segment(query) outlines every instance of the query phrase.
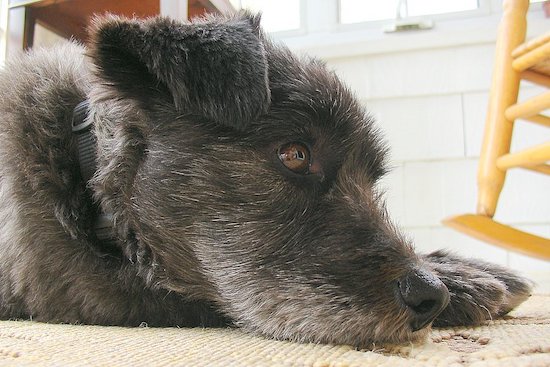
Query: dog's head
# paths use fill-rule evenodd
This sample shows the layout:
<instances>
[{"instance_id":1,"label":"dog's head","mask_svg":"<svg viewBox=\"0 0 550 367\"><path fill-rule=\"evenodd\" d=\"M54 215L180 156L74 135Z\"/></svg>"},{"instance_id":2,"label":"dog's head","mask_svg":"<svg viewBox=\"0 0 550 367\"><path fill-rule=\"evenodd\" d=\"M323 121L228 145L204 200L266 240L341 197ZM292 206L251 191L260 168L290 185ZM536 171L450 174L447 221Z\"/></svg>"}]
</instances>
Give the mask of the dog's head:
<instances>
[{"instance_id":1,"label":"dog's head","mask_svg":"<svg viewBox=\"0 0 550 367\"><path fill-rule=\"evenodd\" d=\"M94 191L104 210L113 213L117 230L125 242L125 255L136 264L149 284L179 292L189 298L213 302L239 326L270 336L305 341L344 343L362 346L374 341L401 341L425 335L422 330L447 303L446 286L423 268L407 240L402 237L387 217L382 196L375 183L385 173L385 148L372 121L351 93L319 60L298 58L282 46L271 43L261 32L258 17L243 14L226 18L208 18L188 25L160 17L143 21L110 17L98 19L93 28L91 55L97 70L91 100L99 149L99 168L93 180Z\"/></svg>"}]
</instances>

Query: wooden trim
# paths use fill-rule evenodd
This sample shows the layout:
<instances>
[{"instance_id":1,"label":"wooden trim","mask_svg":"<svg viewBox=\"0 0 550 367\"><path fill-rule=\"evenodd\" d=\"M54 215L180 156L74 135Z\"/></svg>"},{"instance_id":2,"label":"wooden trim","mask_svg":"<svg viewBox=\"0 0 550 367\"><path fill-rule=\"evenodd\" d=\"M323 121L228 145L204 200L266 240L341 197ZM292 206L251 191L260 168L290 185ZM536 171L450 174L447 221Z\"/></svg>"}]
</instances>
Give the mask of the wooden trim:
<instances>
[{"instance_id":1,"label":"wooden trim","mask_svg":"<svg viewBox=\"0 0 550 367\"><path fill-rule=\"evenodd\" d=\"M42 2L44 0L10 0L8 4L8 9L11 9L19 7L24 7Z\"/></svg>"},{"instance_id":2,"label":"wooden trim","mask_svg":"<svg viewBox=\"0 0 550 367\"><path fill-rule=\"evenodd\" d=\"M139 2L131 0L119 0L115 1L107 0L13 0L9 3L11 11L20 10L25 12L23 45L17 47L29 48L33 46L35 24L38 23L57 34L66 38L73 38L85 43L87 39L87 32L86 28L89 22L89 18L94 14L101 14L107 11L122 15L143 17L156 15L160 13L160 0L140 0ZM185 3L188 8L189 18L209 12L229 12L234 10L229 0L190 0Z\"/></svg>"},{"instance_id":3,"label":"wooden trim","mask_svg":"<svg viewBox=\"0 0 550 367\"><path fill-rule=\"evenodd\" d=\"M35 26L36 18L33 9L29 8L25 8L24 24L23 41L23 50L27 50L33 47L34 37Z\"/></svg>"},{"instance_id":4,"label":"wooden trim","mask_svg":"<svg viewBox=\"0 0 550 367\"><path fill-rule=\"evenodd\" d=\"M78 40L83 41L87 39L86 23L81 23L79 18L72 17L68 17L62 13L58 12L55 8L45 7L47 8L29 9L36 13L36 23L38 23L45 28L66 39L74 38Z\"/></svg>"},{"instance_id":5,"label":"wooden trim","mask_svg":"<svg viewBox=\"0 0 550 367\"><path fill-rule=\"evenodd\" d=\"M160 13L159 0L140 0L138 3L131 0L119 0L115 1L107 0L43 0L39 2L34 2L24 7L17 7L11 10L24 10L26 14L25 25L25 36L24 47L27 48L31 47L33 43L35 23L39 23L44 27L65 38L73 38L82 42L87 42L87 27L91 17L95 14L102 14L106 12L112 12L116 14L132 17L132 16L143 17L156 15Z\"/></svg>"}]
</instances>

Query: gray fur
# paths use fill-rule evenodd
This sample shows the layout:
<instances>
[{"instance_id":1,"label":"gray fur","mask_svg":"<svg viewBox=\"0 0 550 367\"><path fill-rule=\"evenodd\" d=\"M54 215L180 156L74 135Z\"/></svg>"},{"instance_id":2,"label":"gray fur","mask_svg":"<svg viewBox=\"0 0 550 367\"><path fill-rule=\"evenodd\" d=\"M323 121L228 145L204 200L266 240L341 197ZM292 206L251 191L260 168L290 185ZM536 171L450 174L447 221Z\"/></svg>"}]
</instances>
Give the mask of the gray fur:
<instances>
[{"instance_id":1,"label":"gray fur","mask_svg":"<svg viewBox=\"0 0 550 367\"><path fill-rule=\"evenodd\" d=\"M434 322L441 325L476 324L506 313L529 296L530 283L498 266L441 253L420 257L387 217L382 196L375 184L385 171L385 148L372 121L351 93L323 63L313 59L299 59L282 46L271 43L260 31L258 17L244 14L226 18L207 18L191 24L160 18L129 20L111 16L95 19L89 50L73 43L50 50L37 50L9 63L0 77L0 318L32 318L39 321L119 325L235 325L256 333L280 339L369 346L371 342L416 340L426 336L426 330L410 331L411 311L396 297L396 281L414 269L430 270L444 282L452 297L449 305ZM70 119L74 106L88 97L97 141L98 168L90 183L80 177ZM313 155L312 174L301 175L288 171L277 158L277 150L282 144L300 141L308 145ZM97 209L113 214L115 245L97 240L92 229Z\"/></svg>"}]
</instances>

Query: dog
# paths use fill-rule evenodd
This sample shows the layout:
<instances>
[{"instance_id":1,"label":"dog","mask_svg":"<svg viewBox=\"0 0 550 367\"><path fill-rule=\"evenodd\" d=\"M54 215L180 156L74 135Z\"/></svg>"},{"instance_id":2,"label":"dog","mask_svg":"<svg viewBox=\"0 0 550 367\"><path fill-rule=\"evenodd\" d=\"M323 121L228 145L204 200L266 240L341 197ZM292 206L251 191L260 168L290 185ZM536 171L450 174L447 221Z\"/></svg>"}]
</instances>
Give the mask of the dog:
<instances>
[{"instance_id":1,"label":"dog","mask_svg":"<svg viewBox=\"0 0 550 367\"><path fill-rule=\"evenodd\" d=\"M502 267L440 251L426 255L416 254L411 243L389 219L377 181L386 173L387 148L375 123L351 92L321 60L293 55L287 48L270 40L260 28L260 16L245 12L227 16L210 16L186 23L162 17L138 20L106 15L93 19L88 49L73 42L47 50L35 50L7 64L0 78L0 318L50 322L134 326L235 326L260 336L302 342L346 344L361 348L373 343L422 341L431 326L476 325L505 314L529 297L532 283Z\"/></svg>"}]
</instances>

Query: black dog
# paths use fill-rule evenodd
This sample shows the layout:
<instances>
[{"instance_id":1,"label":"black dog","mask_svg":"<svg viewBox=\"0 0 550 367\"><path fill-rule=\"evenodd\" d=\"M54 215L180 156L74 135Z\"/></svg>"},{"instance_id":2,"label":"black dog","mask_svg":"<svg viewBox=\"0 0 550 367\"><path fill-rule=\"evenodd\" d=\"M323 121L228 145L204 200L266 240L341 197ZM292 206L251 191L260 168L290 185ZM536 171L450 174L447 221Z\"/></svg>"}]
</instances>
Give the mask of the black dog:
<instances>
[{"instance_id":1,"label":"black dog","mask_svg":"<svg viewBox=\"0 0 550 367\"><path fill-rule=\"evenodd\" d=\"M366 346L372 342L417 340L426 335L427 325L476 324L504 314L529 297L530 283L498 266L441 253L419 256L389 220L376 182L384 173L385 148L372 121L347 88L318 60L297 58L281 45L275 45L262 34L257 17L245 13L231 17L204 19L189 25L160 17L141 21L109 17L97 19L91 29L92 42L88 51L74 43L47 51L35 51L8 65L0 78L0 317L56 322L125 325L236 325L273 338ZM98 229L106 219L111 229L109 240Z\"/></svg>"}]
</instances>

